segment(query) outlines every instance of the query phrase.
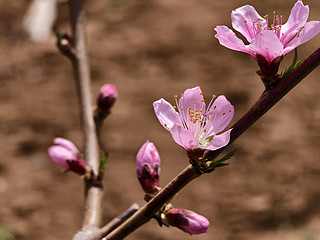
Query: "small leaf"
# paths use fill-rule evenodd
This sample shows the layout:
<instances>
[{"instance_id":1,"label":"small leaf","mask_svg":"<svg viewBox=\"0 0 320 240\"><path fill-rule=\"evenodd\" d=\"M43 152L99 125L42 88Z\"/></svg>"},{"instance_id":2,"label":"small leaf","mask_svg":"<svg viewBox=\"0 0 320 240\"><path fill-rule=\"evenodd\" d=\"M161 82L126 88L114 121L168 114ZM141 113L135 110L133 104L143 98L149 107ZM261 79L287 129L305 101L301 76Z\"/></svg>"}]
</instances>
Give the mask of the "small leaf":
<instances>
[{"instance_id":1,"label":"small leaf","mask_svg":"<svg viewBox=\"0 0 320 240\"><path fill-rule=\"evenodd\" d=\"M215 161L209 161L207 162L208 170L214 170L215 168L222 167L229 165L229 163L225 163L223 162L229 159L234 155L236 150L234 150L230 152L220 159Z\"/></svg>"},{"instance_id":2,"label":"small leaf","mask_svg":"<svg viewBox=\"0 0 320 240\"><path fill-rule=\"evenodd\" d=\"M99 168L99 170L104 170L107 163L108 157L108 153L105 153L105 154L101 156Z\"/></svg>"},{"instance_id":3,"label":"small leaf","mask_svg":"<svg viewBox=\"0 0 320 240\"><path fill-rule=\"evenodd\" d=\"M284 79L296 69L304 60L305 59L301 59L301 60L297 62L298 55L297 50L297 48L295 48L295 55L292 63L289 67L285 69L283 73L282 72L281 77L282 81Z\"/></svg>"}]
</instances>

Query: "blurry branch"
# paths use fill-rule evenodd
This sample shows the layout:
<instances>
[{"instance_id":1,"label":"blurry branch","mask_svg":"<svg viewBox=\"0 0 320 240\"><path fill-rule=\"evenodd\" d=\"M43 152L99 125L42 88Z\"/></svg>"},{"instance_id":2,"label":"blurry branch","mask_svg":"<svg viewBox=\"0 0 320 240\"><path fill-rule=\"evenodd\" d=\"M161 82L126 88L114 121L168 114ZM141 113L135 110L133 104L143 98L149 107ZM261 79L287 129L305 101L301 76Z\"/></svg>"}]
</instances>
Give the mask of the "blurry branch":
<instances>
[{"instance_id":1,"label":"blurry branch","mask_svg":"<svg viewBox=\"0 0 320 240\"><path fill-rule=\"evenodd\" d=\"M106 225L99 230L100 233L99 236L100 239L104 237L115 229L119 226L136 212L139 208L138 204L134 203L136 204L131 205L127 210L117 217L112 220Z\"/></svg>"},{"instance_id":2,"label":"blurry branch","mask_svg":"<svg viewBox=\"0 0 320 240\"><path fill-rule=\"evenodd\" d=\"M232 126L233 130L231 132L231 139L228 145L229 145L234 141L269 110L293 88L320 64L320 47L310 56L295 70L271 90L265 91L249 111L239 120ZM130 218L116 229L106 236L105 240L119 240L124 238L132 232L150 220L157 211L179 191L186 185L194 179L200 176L201 174L194 166L188 165L183 171L164 188L150 201L142 207ZM220 149L216 151L207 151L204 156L204 160L213 160L224 150Z\"/></svg>"},{"instance_id":3,"label":"blurry branch","mask_svg":"<svg viewBox=\"0 0 320 240\"><path fill-rule=\"evenodd\" d=\"M101 204L103 193L102 185L96 185L94 180L98 177L99 157L99 151L97 138L93 116L92 99L90 89L90 72L86 46L86 42L84 21L83 0L70 0L69 3L72 32L75 50L75 54L69 54L68 56L72 63L74 71L80 108L81 123L84 134L84 149L85 159L92 170L93 175L91 179L85 181L86 200L85 213L83 225L83 229L73 239L92 239L90 236L95 233L101 221L101 213L102 209Z\"/></svg>"}]
</instances>

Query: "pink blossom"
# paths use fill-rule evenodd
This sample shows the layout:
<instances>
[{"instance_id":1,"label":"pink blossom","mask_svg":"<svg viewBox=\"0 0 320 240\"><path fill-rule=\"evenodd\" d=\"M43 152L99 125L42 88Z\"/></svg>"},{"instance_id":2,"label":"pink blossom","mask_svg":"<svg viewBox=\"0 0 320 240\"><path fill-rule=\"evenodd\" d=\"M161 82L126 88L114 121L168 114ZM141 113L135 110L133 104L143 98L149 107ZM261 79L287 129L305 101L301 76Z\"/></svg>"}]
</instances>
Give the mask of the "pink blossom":
<instances>
[{"instance_id":1,"label":"pink blossom","mask_svg":"<svg viewBox=\"0 0 320 240\"><path fill-rule=\"evenodd\" d=\"M307 22L309 14L309 9L308 5L304 6L302 0L298 0L292 9L289 18L285 24L282 23L282 16L277 16L274 11L272 22L268 15L261 17L257 12L253 6L246 5L235 10L231 13L232 24L233 28L242 34L247 40L250 43L246 46L243 41L237 37L232 30L225 26L217 26L215 29L217 33L215 37L219 40L220 44L230 49L244 52L249 54L255 58L258 62L261 62L261 57L259 59L259 55L264 57L267 64L269 65L274 61L276 61L276 70L272 70L272 73L265 72L264 74L274 74L278 71L278 67L282 57L300 45L308 41L317 35L320 31L320 21L313 21Z\"/></svg>"},{"instance_id":2,"label":"pink blossom","mask_svg":"<svg viewBox=\"0 0 320 240\"><path fill-rule=\"evenodd\" d=\"M146 193L154 193L158 191L159 185L160 163L160 157L158 152L155 146L152 142L146 141L140 149L136 157L137 169L137 175L142 187Z\"/></svg>"},{"instance_id":3,"label":"pink blossom","mask_svg":"<svg viewBox=\"0 0 320 240\"><path fill-rule=\"evenodd\" d=\"M204 217L200 215L189 210L183 209L172 209L167 212L166 217L166 222L170 225L178 228L192 235L196 235L204 233L206 233L210 224L208 220Z\"/></svg>"},{"instance_id":4,"label":"pink blossom","mask_svg":"<svg viewBox=\"0 0 320 240\"><path fill-rule=\"evenodd\" d=\"M234 114L234 108L226 98L225 96L220 96L214 100L215 96L214 95L207 108L200 87L196 87L191 89L187 89L178 101L175 95L177 107L174 107L164 99L161 99L153 103L154 111L160 122L171 134L175 142L185 149L189 151L200 149L216 150L225 146L229 143L231 129L221 134L218 134L226 128L232 119Z\"/></svg>"},{"instance_id":5,"label":"pink blossom","mask_svg":"<svg viewBox=\"0 0 320 240\"><path fill-rule=\"evenodd\" d=\"M109 112L114 104L118 95L117 90L115 86L111 84L107 84L103 85L100 91L100 93L97 101L97 105L99 109L105 112Z\"/></svg>"},{"instance_id":6,"label":"pink blossom","mask_svg":"<svg viewBox=\"0 0 320 240\"><path fill-rule=\"evenodd\" d=\"M75 145L70 141L66 139L60 138L54 138L54 143L58 145L51 146L48 150L49 155L52 160L54 162L62 167L67 170L70 170L82 175L86 172L87 165L85 161L82 157Z\"/></svg>"}]
</instances>

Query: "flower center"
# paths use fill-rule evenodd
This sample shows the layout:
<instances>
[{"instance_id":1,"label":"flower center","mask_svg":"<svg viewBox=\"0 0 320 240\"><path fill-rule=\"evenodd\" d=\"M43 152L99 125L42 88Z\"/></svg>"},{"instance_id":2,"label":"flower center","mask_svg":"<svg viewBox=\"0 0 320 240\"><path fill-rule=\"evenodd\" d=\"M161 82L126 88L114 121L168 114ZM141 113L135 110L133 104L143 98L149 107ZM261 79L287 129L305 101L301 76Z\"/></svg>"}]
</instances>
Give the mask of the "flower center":
<instances>
[{"instance_id":1,"label":"flower center","mask_svg":"<svg viewBox=\"0 0 320 240\"><path fill-rule=\"evenodd\" d=\"M284 46L285 47L294 39L299 36L300 33L303 28L304 27L300 27L298 31L287 30L285 34L285 32L281 32L282 26L282 15L276 15L276 13L274 10L273 14L273 18L272 22L269 22L269 16L265 15L263 19L257 19L257 21L254 21L250 22L246 20L245 21L249 30L250 37L253 39L261 32L264 30L269 30L273 31L280 40Z\"/></svg>"},{"instance_id":2,"label":"flower center","mask_svg":"<svg viewBox=\"0 0 320 240\"><path fill-rule=\"evenodd\" d=\"M212 115L208 113L212 106L216 97L214 94L207 108L205 106L205 101L202 97L201 102L202 103L197 103L195 100L191 106L187 106L187 109L184 109L178 102L178 97L176 94L175 97L176 106L173 107L179 112L180 118L184 128L188 129L192 132L197 143L197 144L201 145L202 140L208 137L206 133L208 133L206 126L208 126L207 122L213 120L214 122L214 119ZM216 109L216 106L213 106L212 110ZM183 99L183 94L181 94L181 98ZM199 94L202 96L202 93Z\"/></svg>"}]
</instances>

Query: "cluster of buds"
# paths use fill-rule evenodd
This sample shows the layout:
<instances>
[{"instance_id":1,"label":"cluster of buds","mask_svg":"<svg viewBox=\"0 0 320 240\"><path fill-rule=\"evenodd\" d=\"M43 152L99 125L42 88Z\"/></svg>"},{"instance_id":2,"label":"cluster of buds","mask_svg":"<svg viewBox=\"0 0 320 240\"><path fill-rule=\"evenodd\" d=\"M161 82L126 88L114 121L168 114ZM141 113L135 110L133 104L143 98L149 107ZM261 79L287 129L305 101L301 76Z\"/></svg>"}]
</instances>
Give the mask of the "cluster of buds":
<instances>
[{"instance_id":1,"label":"cluster of buds","mask_svg":"<svg viewBox=\"0 0 320 240\"><path fill-rule=\"evenodd\" d=\"M70 141L66 139L60 138L55 138L53 142L57 145L51 146L48 150L48 152L50 157L54 162L62 167L67 171L69 171L69 170L81 175L84 175L89 172L89 168L79 151L74 144Z\"/></svg>"},{"instance_id":2,"label":"cluster of buds","mask_svg":"<svg viewBox=\"0 0 320 240\"><path fill-rule=\"evenodd\" d=\"M137 175L140 183L143 189L146 194L145 198L148 202L160 189L159 185L160 163L160 157L158 152L155 146L152 142L146 141L140 149L136 157L137 162ZM192 235L206 233L209 226L209 221L204 217L200 215L189 210L172 208L172 204L168 204L158 213L161 217L157 217L157 219L161 225L170 226L176 227Z\"/></svg>"}]
</instances>

